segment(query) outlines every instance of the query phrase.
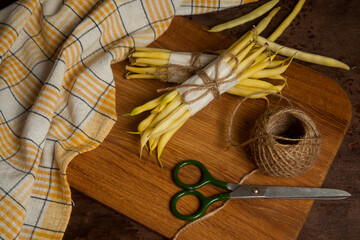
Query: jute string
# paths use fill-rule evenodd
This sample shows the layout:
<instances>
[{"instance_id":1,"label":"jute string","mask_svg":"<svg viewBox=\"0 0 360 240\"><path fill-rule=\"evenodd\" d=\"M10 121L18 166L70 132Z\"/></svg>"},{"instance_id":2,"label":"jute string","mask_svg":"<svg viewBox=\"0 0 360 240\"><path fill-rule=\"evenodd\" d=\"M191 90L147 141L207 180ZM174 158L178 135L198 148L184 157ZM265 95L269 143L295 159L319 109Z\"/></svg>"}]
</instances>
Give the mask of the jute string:
<instances>
[{"instance_id":1,"label":"jute string","mask_svg":"<svg viewBox=\"0 0 360 240\"><path fill-rule=\"evenodd\" d=\"M189 65L187 66L177 64L173 64L171 63L160 66L156 72L154 73L146 73L157 77L162 81L166 82L173 77L179 75L183 76L187 78L191 77L193 75L203 67L201 63L201 58L200 58L202 54L201 52L193 52L189 61Z\"/></svg>"},{"instance_id":2,"label":"jute string","mask_svg":"<svg viewBox=\"0 0 360 240\"><path fill-rule=\"evenodd\" d=\"M207 213L200 218L194 221L188 223L178 230L174 237L173 236L173 240L176 240L182 232L196 224L209 218L214 215L221 210L228 204L229 200L226 200L217 208L212 211ZM241 178L238 184L242 184L252 175L258 171L258 169L254 169L245 175Z\"/></svg>"},{"instance_id":3,"label":"jute string","mask_svg":"<svg viewBox=\"0 0 360 240\"><path fill-rule=\"evenodd\" d=\"M219 86L237 80L238 76L232 76L236 70L239 63L238 58L234 54L226 53L228 54L221 55L218 59L215 66L215 76L213 79L208 76L204 69L199 69L196 73L202 80L204 84L183 84L176 86L160 89L158 89L158 92L170 91L175 89L184 88L190 88L182 94L183 103L189 105L199 100L207 95L207 94L212 93L215 99L220 96ZM227 56L234 59L236 63L234 68L224 77L220 77L220 72L219 68L221 63ZM193 99L189 100L188 101L187 96L191 93L197 91L201 91L205 90L203 93Z\"/></svg>"},{"instance_id":4,"label":"jute string","mask_svg":"<svg viewBox=\"0 0 360 240\"><path fill-rule=\"evenodd\" d=\"M295 176L308 170L315 162L320 151L321 141L320 135L313 121L306 113L299 109L293 107L291 101L287 98L281 95L267 92L260 92L242 99L234 110L232 114L228 133L228 137L231 145L238 146L250 145L251 155L257 166L258 167L247 174L239 181L239 184L243 184L245 180L255 173L260 170L264 173L274 176L283 177ZM254 129L251 134L249 140L240 144L234 143L231 136L231 132L235 115L239 108L246 100L255 95L264 93L279 96L289 102L290 107L278 107L274 109L269 109L256 121ZM187 224L178 230L173 239L176 240L182 232L196 224L214 215L225 207L229 201L227 199L222 205L198 219ZM291 133L287 136L283 136L283 129L299 128L302 130L295 136Z\"/></svg>"},{"instance_id":5,"label":"jute string","mask_svg":"<svg viewBox=\"0 0 360 240\"><path fill-rule=\"evenodd\" d=\"M249 144L252 159L261 171L268 175L279 177L293 177L305 172L311 168L315 163L320 152L321 144L321 135L312 119L303 111L294 107L277 107L273 109L268 109L256 122L248 140L240 144L236 144L232 139L231 135L234 117L241 104L249 98L250 96L241 101L236 108L231 117L230 125L228 130L228 138L231 145L242 147ZM281 97L285 99L291 104L290 100L280 95ZM280 94L271 94L278 96Z\"/></svg>"},{"instance_id":6,"label":"jute string","mask_svg":"<svg viewBox=\"0 0 360 240\"><path fill-rule=\"evenodd\" d=\"M272 95L276 96L280 98L280 100L285 99L290 106L293 107L293 106L290 100L284 96L277 93L267 92L268 91L264 91L260 92L254 93L248 96L241 99L238 104L235 108L231 114L228 130L228 139L231 146L238 146L242 147L245 146L250 143L254 139L250 139L240 144L235 142L232 137L232 130L235 117L236 114L238 110L243 103L249 99L254 96L259 95L265 94ZM229 145L227 149L230 147Z\"/></svg>"}]
</instances>

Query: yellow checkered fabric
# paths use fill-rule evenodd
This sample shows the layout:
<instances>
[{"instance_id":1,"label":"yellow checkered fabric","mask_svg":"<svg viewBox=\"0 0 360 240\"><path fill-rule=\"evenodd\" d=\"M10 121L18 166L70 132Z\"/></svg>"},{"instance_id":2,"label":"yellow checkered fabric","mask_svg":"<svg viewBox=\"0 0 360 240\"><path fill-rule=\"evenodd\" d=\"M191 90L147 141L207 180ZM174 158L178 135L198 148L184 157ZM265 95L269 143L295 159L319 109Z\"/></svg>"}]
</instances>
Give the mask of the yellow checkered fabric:
<instances>
[{"instance_id":1,"label":"yellow checkered fabric","mask_svg":"<svg viewBox=\"0 0 360 240\"><path fill-rule=\"evenodd\" d=\"M66 228L72 208L70 191L66 176L66 167L73 157L80 153L91 150L98 146L109 132L117 118L115 108L115 84L110 64L125 59L130 48L137 46L146 46L157 38L166 30L175 14L181 15L196 14L219 10L255 0L81 0L25 0L19 1L0 11L0 239L61 239Z\"/></svg>"}]
</instances>

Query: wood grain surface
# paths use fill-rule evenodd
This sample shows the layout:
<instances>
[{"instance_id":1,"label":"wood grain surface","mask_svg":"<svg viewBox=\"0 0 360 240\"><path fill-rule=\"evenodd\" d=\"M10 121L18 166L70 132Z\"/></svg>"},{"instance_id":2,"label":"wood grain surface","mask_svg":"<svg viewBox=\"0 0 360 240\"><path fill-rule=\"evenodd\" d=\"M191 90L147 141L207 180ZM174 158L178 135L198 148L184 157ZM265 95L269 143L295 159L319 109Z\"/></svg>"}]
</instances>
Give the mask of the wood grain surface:
<instances>
[{"instance_id":1,"label":"wood grain surface","mask_svg":"<svg viewBox=\"0 0 360 240\"><path fill-rule=\"evenodd\" d=\"M134 107L158 96L155 90L168 85L150 80L124 80L124 67L128 62L113 64L113 70L116 82L117 112L119 119L106 139L98 148L75 158L68 167L68 176L70 185L87 195L162 234L167 237L172 237L185 222L175 218L168 209L171 196L180 190L171 180L171 171L177 162L187 159L195 159L203 162L214 176L225 181L235 182L255 167L249 158L246 149L234 147L225 152L227 141L226 130L228 126L231 112L239 101L238 97L225 94L190 119L169 142L162 157L164 168L159 168L157 161L146 154L139 160L139 140L137 136L128 134L124 131L133 131L146 114L135 117L120 117ZM294 178L274 178L258 173L250 177L246 184L320 187L323 182L351 120L351 105L346 95L339 85L327 77L297 64L293 64L286 72L290 88L284 91L284 95L292 100L293 104L305 110L314 120L322 134L322 147L319 159L315 166L306 173ZM245 239L295 239L300 231L313 202L308 200L259 200L232 200L224 209L214 216L190 228L181 235L181 239L220 239L232 239L236 236L241 236ZM168 48L177 51L190 51L215 50L227 47L235 40L220 34L200 32L200 25L180 17L176 17L167 32L156 41L151 46ZM246 140L254 122L266 108L266 104L259 100L249 100L243 104L235 119L234 138L238 141ZM218 189L209 187L203 190L206 196L216 193ZM272 100L273 105L279 104L277 100ZM180 32L186 33L179 37Z\"/></svg>"}]
</instances>

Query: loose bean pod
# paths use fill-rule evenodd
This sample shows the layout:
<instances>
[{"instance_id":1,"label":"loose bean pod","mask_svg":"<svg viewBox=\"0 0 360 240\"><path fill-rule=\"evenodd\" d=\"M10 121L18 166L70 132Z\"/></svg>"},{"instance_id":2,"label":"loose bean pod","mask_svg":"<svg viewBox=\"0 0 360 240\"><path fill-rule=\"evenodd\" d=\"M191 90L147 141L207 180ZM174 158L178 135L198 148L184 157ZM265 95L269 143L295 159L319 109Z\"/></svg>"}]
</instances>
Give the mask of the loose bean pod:
<instances>
[{"instance_id":1,"label":"loose bean pod","mask_svg":"<svg viewBox=\"0 0 360 240\"><path fill-rule=\"evenodd\" d=\"M298 2L292 11L287 17L278 27L268 38L271 41L275 41L283 32L290 24L300 11L302 8L305 2L305 0L299 0Z\"/></svg>"},{"instance_id":2,"label":"loose bean pod","mask_svg":"<svg viewBox=\"0 0 360 240\"><path fill-rule=\"evenodd\" d=\"M247 14L235 19L222 24L217 25L212 28L208 30L204 29L205 30L209 32L218 32L235 27L241 25L245 23L253 20L261 16L267 12L275 6L279 1L280 0L272 0L262 5L253 11Z\"/></svg>"},{"instance_id":3,"label":"loose bean pod","mask_svg":"<svg viewBox=\"0 0 360 240\"><path fill-rule=\"evenodd\" d=\"M281 8L279 7L278 7L274 9L268 14L268 16L261 20L258 25L254 28L254 32L259 35L260 34L264 31L272 19Z\"/></svg>"},{"instance_id":4,"label":"loose bean pod","mask_svg":"<svg viewBox=\"0 0 360 240\"><path fill-rule=\"evenodd\" d=\"M342 62L332 58L314 54L305 52L292 48L286 47L271 41L263 37L259 36L257 36L257 43L262 46L266 46L271 50L275 52L276 51L281 55L283 56L292 57L299 60L303 61L331 67L343 68L344 69L349 70L350 68L348 65Z\"/></svg>"}]
</instances>

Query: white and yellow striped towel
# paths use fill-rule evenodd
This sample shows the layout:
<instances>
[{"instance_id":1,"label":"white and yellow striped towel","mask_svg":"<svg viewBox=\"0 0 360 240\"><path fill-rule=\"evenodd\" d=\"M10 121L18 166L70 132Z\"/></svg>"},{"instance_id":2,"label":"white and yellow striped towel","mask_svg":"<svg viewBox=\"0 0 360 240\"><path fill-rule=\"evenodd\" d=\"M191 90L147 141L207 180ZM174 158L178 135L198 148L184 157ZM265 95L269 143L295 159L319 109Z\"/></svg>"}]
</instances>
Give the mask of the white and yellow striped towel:
<instances>
[{"instance_id":1,"label":"white and yellow striped towel","mask_svg":"<svg viewBox=\"0 0 360 240\"><path fill-rule=\"evenodd\" d=\"M219 10L255 0L71 0L24 0L19 1L0 11L0 239L61 239L67 226L71 211L71 195L66 175L66 168L71 159L78 154L96 148L109 132L116 120L115 99L115 85L110 64L125 59L130 48L137 46L147 46L167 29L174 15L197 14Z\"/></svg>"}]
</instances>

